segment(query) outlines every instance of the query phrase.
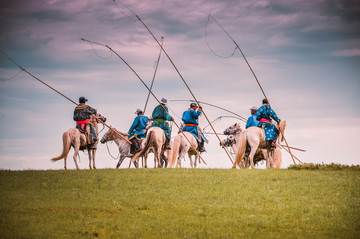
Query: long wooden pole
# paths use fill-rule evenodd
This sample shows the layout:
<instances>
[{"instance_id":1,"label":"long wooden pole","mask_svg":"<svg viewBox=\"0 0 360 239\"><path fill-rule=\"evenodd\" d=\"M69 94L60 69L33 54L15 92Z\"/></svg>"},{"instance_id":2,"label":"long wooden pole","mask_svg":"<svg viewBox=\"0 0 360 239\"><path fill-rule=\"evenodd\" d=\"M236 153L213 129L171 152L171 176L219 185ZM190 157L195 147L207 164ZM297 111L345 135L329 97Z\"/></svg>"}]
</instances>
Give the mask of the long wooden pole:
<instances>
[{"instance_id":1,"label":"long wooden pole","mask_svg":"<svg viewBox=\"0 0 360 239\"><path fill-rule=\"evenodd\" d=\"M155 69L152 80L150 87L150 89L151 91L152 89L153 85L157 71L160 60L161 55L162 51L162 49L160 49L160 52L157 60ZM148 101L150 96L150 91L149 92L147 96L147 99L145 104L143 113L145 114L145 113L147 106ZM163 41L164 37L161 37L161 45L163 45Z\"/></svg>"},{"instance_id":2,"label":"long wooden pole","mask_svg":"<svg viewBox=\"0 0 360 239\"><path fill-rule=\"evenodd\" d=\"M76 105L78 105L75 101L71 100L71 99L48 84L41 80L37 77L22 67L17 63L9 56L3 51L0 48L1 53L4 55L16 65L22 70L38 81L54 91L62 96L71 102ZM132 143L123 136L119 133L114 130L104 122L100 119L94 115L99 121L110 129L114 132L120 136L129 143L131 144Z\"/></svg>"},{"instance_id":3,"label":"long wooden pole","mask_svg":"<svg viewBox=\"0 0 360 239\"><path fill-rule=\"evenodd\" d=\"M159 46L167 57L170 62L173 66L176 71L182 80L185 85L197 104L200 106L200 104L191 90L185 80L176 66L168 54L160 43L147 26L138 15L125 5L121 3L121 5L122 5L130 11L142 24L147 30ZM231 162L233 163L233 161L230 155L227 150L224 146L220 138L217 134L215 130L211 124L210 121L204 111L202 112L205 118L208 122L210 124L211 128L217 137L220 143L223 147ZM116 3L116 0L113 1Z\"/></svg>"},{"instance_id":4,"label":"long wooden pole","mask_svg":"<svg viewBox=\"0 0 360 239\"><path fill-rule=\"evenodd\" d=\"M249 63L243 52L237 43L230 35L221 25L221 24L217 22L215 18L209 14L209 18L211 17L214 21L227 35L233 42L239 50L244 59L252 73L255 78L256 81L265 98L266 99L267 99L269 103L269 101L258 79L255 73ZM290 154L294 163L295 164L296 164L295 160L290 148L289 147L284 135L283 136L283 137L288 148Z\"/></svg>"},{"instance_id":5,"label":"long wooden pole","mask_svg":"<svg viewBox=\"0 0 360 239\"><path fill-rule=\"evenodd\" d=\"M161 104L160 100L156 97L152 91L146 84L133 68L115 51L110 47L107 45L100 43L81 38L81 40L91 43L96 44L103 46L107 48L120 58L129 68L137 77L147 89L159 104L165 111L167 111L165 107ZM176 126L180 131L192 147L197 153L205 165L207 165L206 163L196 148L190 141L179 126L175 121L173 121Z\"/></svg>"}]
</instances>

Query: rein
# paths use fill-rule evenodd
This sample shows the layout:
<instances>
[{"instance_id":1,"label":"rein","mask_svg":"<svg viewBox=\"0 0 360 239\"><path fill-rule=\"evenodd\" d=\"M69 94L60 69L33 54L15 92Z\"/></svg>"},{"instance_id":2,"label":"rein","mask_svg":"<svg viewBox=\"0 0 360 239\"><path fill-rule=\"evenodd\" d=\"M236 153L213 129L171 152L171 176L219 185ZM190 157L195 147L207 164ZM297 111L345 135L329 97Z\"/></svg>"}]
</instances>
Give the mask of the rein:
<instances>
[{"instance_id":1,"label":"rein","mask_svg":"<svg viewBox=\"0 0 360 239\"><path fill-rule=\"evenodd\" d=\"M119 158L120 154L120 151L117 157L114 157L111 153L108 146L108 142L107 140L106 145L107 149L110 156L115 160L117 160Z\"/></svg>"}]
</instances>

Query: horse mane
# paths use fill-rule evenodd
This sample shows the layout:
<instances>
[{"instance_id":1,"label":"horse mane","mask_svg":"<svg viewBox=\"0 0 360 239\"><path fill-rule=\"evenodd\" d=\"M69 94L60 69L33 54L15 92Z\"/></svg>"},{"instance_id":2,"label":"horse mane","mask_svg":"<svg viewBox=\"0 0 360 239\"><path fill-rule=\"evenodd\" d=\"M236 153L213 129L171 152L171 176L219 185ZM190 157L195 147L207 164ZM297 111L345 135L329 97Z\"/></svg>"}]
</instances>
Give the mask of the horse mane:
<instances>
[{"instance_id":1,"label":"horse mane","mask_svg":"<svg viewBox=\"0 0 360 239\"><path fill-rule=\"evenodd\" d=\"M115 134L113 135L117 136L115 132L119 133L120 134L125 137L129 136L129 134L125 133L122 132L113 127L110 126L111 131L110 129L111 134Z\"/></svg>"}]
</instances>

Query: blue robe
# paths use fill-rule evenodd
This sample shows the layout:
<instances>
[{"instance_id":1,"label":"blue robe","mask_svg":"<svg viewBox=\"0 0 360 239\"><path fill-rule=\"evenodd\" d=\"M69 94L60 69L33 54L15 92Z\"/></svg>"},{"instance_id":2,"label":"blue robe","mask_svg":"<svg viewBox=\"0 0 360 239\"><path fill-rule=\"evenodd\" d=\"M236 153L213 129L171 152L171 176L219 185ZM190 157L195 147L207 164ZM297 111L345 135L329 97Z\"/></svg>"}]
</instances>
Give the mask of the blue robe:
<instances>
[{"instance_id":1,"label":"blue robe","mask_svg":"<svg viewBox=\"0 0 360 239\"><path fill-rule=\"evenodd\" d=\"M168 109L166 105L164 104L161 105L156 106L152 113L152 117L154 120L154 121L151 125L151 127L157 127L162 128L167 139L170 139L171 137L171 130L169 126L166 121L170 121L172 118L173 117L168 114ZM164 106L165 110L164 110L162 106Z\"/></svg>"},{"instance_id":2,"label":"blue robe","mask_svg":"<svg viewBox=\"0 0 360 239\"><path fill-rule=\"evenodd\" d=\"M129 136L129 140L133 138L134 136L138 138L138 139L142 139L146 137L145 133L145 129L148 122L148 117L141 115L139 115L134 119L133 123L130 128L128 132Z\"/></svg>"},{"instance_id":3,"label":"blue robe","mask_svg":"<svg viewBox=\"0 0 360 239\"><path fill-rule=\"evenodd\" d=\"M200 116L201 112L193 110L194 109L190 109L186 111L185 111L182 116L182 121L183 121L185 125L182 130L190 133L193 134L197 141L199 141L200 140L197 128L198 124L198 117ZM191 124L195 126L187 126L187 124Z\"/></svg>"},{"instance_id":4,"label":"blue robe","mask_svg":"<svg viewBox=\"0 0 360 239\"><path fill-rule=\"evenodd\" d=\"M246 127L246 129L253 126L258 126L259 122L254 115L252 115L248 118L247 123L245 129Z\"/></svg>"},{"instance_id":5,"label":"blue robe","mask_svg":"<svg viewBox=\"0 0 360 239\"><path fill-rule=\"evenodd\" d=\"M260 121L262 119L270 120L270 122L259 122L258 127L260 127L264 129L265 133L265 140L275 140L277 137L279 132L278 131L275 126L271 122L272 119L276 121L278 124L280 121L275 112L273 111L269 105L265 104L259 108L256 114L253 115L257 118L256 119Z\"/></svg>"}]
</instances>

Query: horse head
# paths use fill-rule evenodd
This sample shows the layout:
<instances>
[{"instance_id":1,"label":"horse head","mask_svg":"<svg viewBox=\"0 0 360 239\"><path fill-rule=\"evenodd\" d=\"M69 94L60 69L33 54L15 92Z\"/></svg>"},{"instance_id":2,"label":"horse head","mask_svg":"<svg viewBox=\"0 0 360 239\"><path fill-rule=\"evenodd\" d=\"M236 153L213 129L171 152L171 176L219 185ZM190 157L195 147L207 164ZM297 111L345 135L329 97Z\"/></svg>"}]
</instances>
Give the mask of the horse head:
<instances>
[{"instance_id":1,"label":"horse head","mask_svg":"<svg viewBox=\"0 0 360 239\"><path fill-rule=\"evenodd\" d=\"M105 123L107 119L105 119L107 118L98 113L96 116L98 124L99 123L105 122L103 123Z\"/></svg>"},{"instance_id":2,"label":"horse head","mask_svg":"<svg viewBox=\"0 0 360 239\"><path fill-rule=\"evenodd\" d=\"M231 126L226 129L225 129L223 133L226 135L236 134L239 131L241 131L240 124L236 123L235 124Z\"/></svg>"},{"instance_id":3,"label":"horse head","mask_svg":"<svg viewBox=\"0 0 360 239\"><path fill-rule=\"evenodd\" d=\"M109 129L104 135L101 139L100 141L103 145L106 142L116 139L115 138L114 128L110 127Z\"/></svg>"},{"instance_id":4,"label":"horse head","mask_svg":"<svg viewBox=\"0 0 360 239\"><path fill-rule=\"evenodd\" d=\"M109 129L104 135L101 139L100 142L104 144L106 142L114 140L117 138L124 139L120 137L119 136L118 134L120 134L124 136L125 137L129 136L128 134L120 132L114 128L110 126Z\"/></svg>"},{"instance_id":5,"label":"horse head","mask_svg":"<svg viewBox=\"0 0 360 239\"><path fill-rule=\"evenodd\" d=\"M235 137L233 135L229 135L226 139L222 140L222 144L226 147L230 147L231 146L235 143L236 143L235 141ZM220 146L222 146L221 144L220 142Z\"/></svg>"}]
</instances>

